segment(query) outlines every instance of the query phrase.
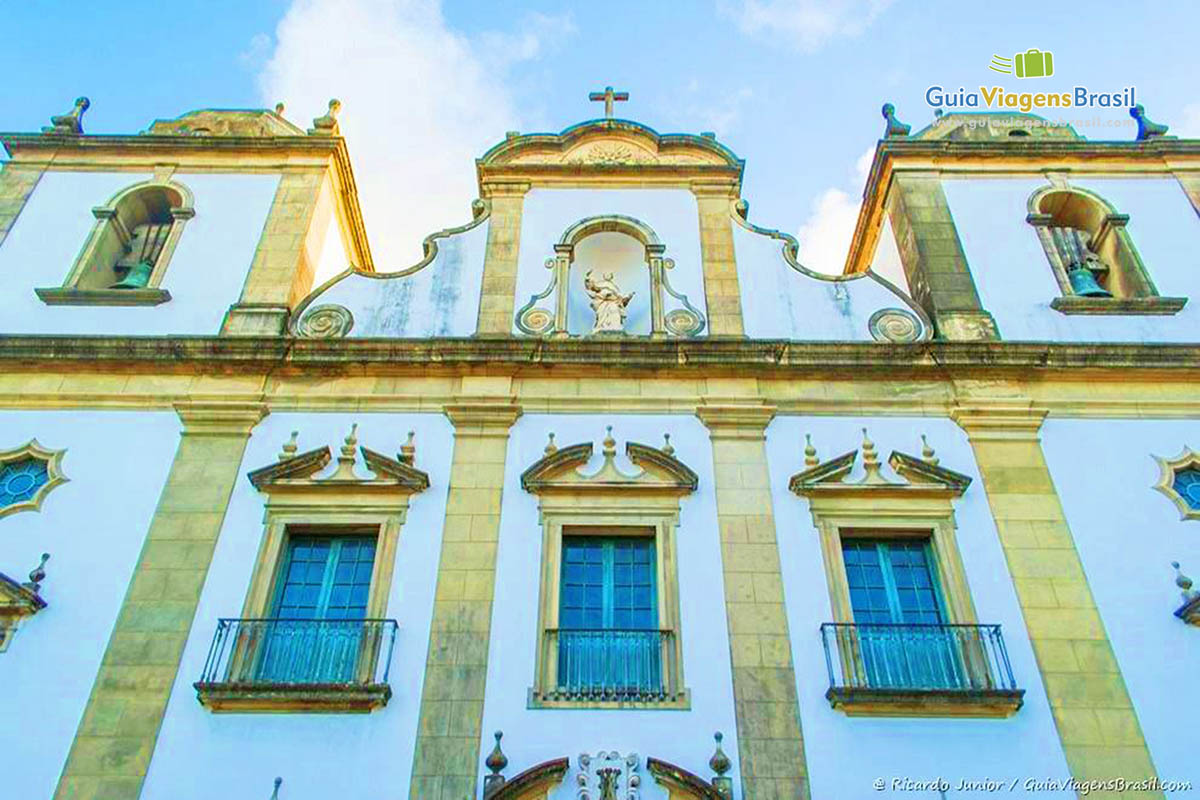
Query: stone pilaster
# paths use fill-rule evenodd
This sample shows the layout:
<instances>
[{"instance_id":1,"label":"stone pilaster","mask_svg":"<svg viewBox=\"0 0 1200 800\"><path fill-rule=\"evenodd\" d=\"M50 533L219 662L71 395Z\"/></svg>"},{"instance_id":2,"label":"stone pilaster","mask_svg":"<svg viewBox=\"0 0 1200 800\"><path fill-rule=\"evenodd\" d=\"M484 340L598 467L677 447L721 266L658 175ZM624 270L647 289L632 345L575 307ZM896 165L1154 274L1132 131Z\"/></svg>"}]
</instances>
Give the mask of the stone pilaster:
<instances>
[{"instance_id":1,"label":"stone pilaster","mask_svg":"<svg viewBox=\"0 0 1200 800\"><path fill-rule=\"evenodd\" d=\"M715 335L744 335L741 301L731 219L731 203L736 197L736 188L726 184L710 185L693 185L692 190L698 205L701 251L708 329L708 333Z\"/></svg>"},{"instance_id":2,"label":"stone pilaster","mask_svg":"<svg viewBox=\"0 0 1200 800\"><path fill-rule=\"evenodd\" d=\"M1081 781L1123 778L1133 782L1156 776L1140 726L1084 572L1040 444L1039 431L1046 412L1025 405L960 407L952 414L971 442L1066 758L1073 777ZM1097 792L1090 793L1089 798L1163 798L1162 792Z\"/></svg>"},{"instance_id":3,"label":"stone pilaster","mask_svg":"<svg viewBox=\"0 0 1200 800\"><path fill-rule=\"evenodd\" d=\"M524 196L531 187L528 183L516 182L512 183L489 183L485 190L491 206L489 220L477 333L509 335L513 329L517 275ZM566 292L566 287L560 287L560 291Z\"/></svg>"},{"instance_id":4,"label":"stone pilaster","mask_svg":"<svg viewBox=\"0 0 1200 800\"><path fill-rule=\"evenodd\" d=\"M808 781L769 481L764 432L774 413L774 407L749 402L735 405L704 405L696 413L709 430L713 452L717 511L722 551L723 575L731 655L743 800L801 800L809 797Z\"/></svg>"},{"instance_id":5,"label":"stone pilaster","mask_svg":"<svg viewBox=\"0 0 1200 800\"><path fill-rule=\"evenodd\" d=\"M468 398L444 409L455 428L455 441L434 607L419 718L410 792L411 800L474 800L479 769L479 756L502 491L509 429L521 413L510 397Z\"/></svg>"},{"instance_id":6,"label":"stone pilaster","mask_svg":"<svg viewBox=\"0 0 1200 800\"><path fill-rule=\"evenodd\" d=\"M933 320L940 338L962 340L1000 339L995 320L982 306L939 177L936 173L903 173L895 175L888 199L888 212L912 296L922 305Z\"/></svg>"},{"instance_id":7,"label":"stone pilaster","mask_svg":"<svg viewBox=\"0 0 1200 800\"><path fill-rule=\"evenodd\" d=\"M43 173L43 166L21 165L9 162L0 169L0 246L5 239L35 188Z\"/></svg>"},{"instance_id":8,"label":"stone pilaster","mask_svg":"<svg viewBox=\"0 0 1200 800\"><path fill-rule=\"evenodd\" d=\"M56 800L138 800L234 483L238 476L251 428L267 413L264 405L235 403L180 403L176 407L184 425L178 449L112 633L55 794Z\"/></svg>"},{"instance_id":9,"label":"stone pilaster","mask_svg":"<svg viewBox=\"0 0 1200 800\"><path fill-rule=\"evenodd\" d=\"M333 202L333 192L324 171L308 170L282 175L239 300L227 311L221 333L225 335L280 335L285 332L290 312L310 291L323 246Z\"/></svg>"}]
</instances>

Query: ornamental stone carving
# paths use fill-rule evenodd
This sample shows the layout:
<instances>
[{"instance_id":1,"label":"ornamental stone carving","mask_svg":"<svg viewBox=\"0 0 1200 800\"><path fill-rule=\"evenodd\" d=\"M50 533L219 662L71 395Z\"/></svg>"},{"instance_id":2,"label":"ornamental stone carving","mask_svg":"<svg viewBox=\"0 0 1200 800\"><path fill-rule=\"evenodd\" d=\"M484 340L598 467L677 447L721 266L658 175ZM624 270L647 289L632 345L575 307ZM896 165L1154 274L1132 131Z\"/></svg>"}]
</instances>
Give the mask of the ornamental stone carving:
<instances>
[{"instance_id":1,"label":"ornamental stone carving","mask_svg":"<svg viewBox=\"0 0 1200 800\"><path fill-rule=\"evenodd\" d=\"M350 332L354 324L353 316L347 308L336 304L322 304L309 309L301 319L297 329L298 334L304 338L343 338Z\"/></svg>"}]
</instances>

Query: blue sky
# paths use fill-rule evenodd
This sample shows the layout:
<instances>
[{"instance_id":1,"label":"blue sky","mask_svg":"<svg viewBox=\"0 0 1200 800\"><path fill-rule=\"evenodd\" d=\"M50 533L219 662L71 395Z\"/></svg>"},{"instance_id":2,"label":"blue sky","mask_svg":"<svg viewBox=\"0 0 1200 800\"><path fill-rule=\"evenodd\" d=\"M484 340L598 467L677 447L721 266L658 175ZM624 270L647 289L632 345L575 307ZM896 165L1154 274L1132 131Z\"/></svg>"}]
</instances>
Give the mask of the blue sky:
<instances>
[{"instance_id":1,"label":"blue sky","mask_svg":"<svg viewBox=\"0 0 1200 800\"><path fill-rule=\"evenodd\" d=\"M6 2L0 130L36 130L80 93L93 100L84 125L89 132L136 132L153 120L201 107L267 106L285 100L289 118L305 127L333 95L345 102L342 116L380 269L401 268L416 258L425 232L466 221L474 187L472 159L509 130L556 130L601 113L586 93L610 84L633 95L617 112L664 132L712 130L747 162L744 192L756 223L801 234L802 256L818 267L838 270L861 191L864 157L883 129L878 107L890 99L902 120L921 128L933 115L923 98L927 87L998 85L1014 91L1035 91L1031 83L988 71L989 58L1037 47L1055 54L1056 74L1037 88L1115 90L1133 84L1152 119L1172 125L1172 133L1200 136L1200 99L1195 94L1194 36L1200 9L1187 4L1009 2L1002 4L852 0L721 0L583 3L404 0L200 0L85 2ZM1080 131L1091 138L1132 138L1129 127ZM1127 119L1124 108L1077 115Z\"/></svg>"}]
</instances>

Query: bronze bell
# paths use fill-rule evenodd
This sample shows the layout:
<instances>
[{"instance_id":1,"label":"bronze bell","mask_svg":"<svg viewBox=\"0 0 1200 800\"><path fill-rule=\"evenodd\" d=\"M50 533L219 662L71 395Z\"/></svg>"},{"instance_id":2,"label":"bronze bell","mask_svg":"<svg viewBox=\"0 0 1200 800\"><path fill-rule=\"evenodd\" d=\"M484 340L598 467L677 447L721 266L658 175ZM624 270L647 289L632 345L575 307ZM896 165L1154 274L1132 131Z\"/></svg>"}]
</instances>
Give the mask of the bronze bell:
<instances>
[{"instance_id":1,"label":"bronze bell","mask_svg":"<svg viewBox=\"0 0 1200 800\"><path fill-rule=\"evenodd\" d=\"M136 289L145 288L148 284L154 268L152 263L147 260L143 260L130 267L128 272L122 280L110 287L114 289Z\"/></svg>"},{"instance_id":2,"label":"bronze bell","mask_svg":"<svg viewBox=\"0 0 1200 800\"><path fill-rule=\"evenodd\" d=\"M1085 267L1078 265L1068 271L1068 277L1073 293L1078 296L1089 297L1102 297L1111 298L1113 294L1098 283L1093 272Z\"/></svg>"}]
</instances>

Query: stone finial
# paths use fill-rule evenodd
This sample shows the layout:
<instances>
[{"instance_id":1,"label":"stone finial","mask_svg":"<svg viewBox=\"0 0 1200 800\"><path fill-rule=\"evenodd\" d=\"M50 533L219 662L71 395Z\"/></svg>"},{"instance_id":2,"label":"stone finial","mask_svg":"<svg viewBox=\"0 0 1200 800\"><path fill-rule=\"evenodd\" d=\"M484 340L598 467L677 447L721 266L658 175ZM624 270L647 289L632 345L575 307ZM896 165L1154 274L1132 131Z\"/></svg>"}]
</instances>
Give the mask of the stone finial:
<instances>
[{"instance_id":1,"label":"stone finial","mask_svg":"<svg viewBox=\"0 0 1200 800\"><path fill-rule=\"evenodd\" d=\"M354 472L354 467L356 459L355 452L358 441L356 435L357 423L353 423L349 433L344 439L344 443L340 449L340 454L337 459L337 471L327 480L360 480Z\"/></svg>"},{"instance_id":2,"label":"stone finial","mask_svg":"<svg viewBox=\"0 0 1200 800\"><path fill-rule=\"evenodd\" d=\"M548 441L543 451L545 456L550 456L557 452L558 448L555 442L555 434L552 432L548 432Z\"/></svg>"},{"instance_id":3,"label":"stone finial","mask_svg":"<svg viewBox=\"0 0 1200 800\"><path fill-rule=\"evenodd\" d=\"M41 128L42 132L52 134L83 135L82 120L83 115L90 106L90 101L85 95L76 99L72 110L62 115L52 116L50 120L51 126Z\"/></svg>"},{"instance_id":4,"label":"stone finial","mask_svg":"<svg viewBox=\"0 0 1200 800\"><path fill-rule=\"evenodd\" d=\"M278 116L282 117L285 111L285 104L282 102L277 102L274 107L274 113Z\"/></svg>"},{"instance_id":5,"label":"stone finial","mask_svg":"<svg viewBox=\"0 0 1200 800\"><path fill-rule=\"evenodd\" d=\"M1153 122L1146 117L1145 110L1141 104L1135 104L1129 111L1130 116L1136 120L1137 124L1137 130L1136 139L1140 141L1144 141L1165 136L1168 130L1168 126Z\"/></svg>"},{"instance_id":6,"label":"stone finial","mask_svg":"<svg viewBox=\"0 0 1200 800\"><path fill-rule=\"evenodd\" d=\"M502 731L498 730L494 733L495 744L493 749L485 761L485 765L492 773L484 777L484 798L489 797L498 791L505 783L506 779L501 773L508 766L508 759L501 748Z\"/></svg>"},{"instance_id":7,"label":"stone finial","mask_svg":"<svg viewBox=\"0 0 1200 800\"><path fill-rule=\"evenodd\" d=\"M340 132L337 117L340 112L342 105L340 101L335 98L330 100L328 104L328 110L326 114L313 120L313 127L307 131L309 135L316 135L337 136Z\"/></svg>"},{"instance_id":8,"label":"stone finial","mask_svg":"<svg viewBox=\"0 0 1200 800\"><path fill-rule=\"evenodd\" d=\"M929 445L925 433L920 436L922 443L922 459L929 464L935 466L939 463L939 459L935 457L935 450Z\"/></svg>"},{"instance_id":9,"label":"stone finial","mask_svg":"<svg viewBox=\"0 0 1200 800\"><path fill-rule=\"evenodd\" d=\"M805 433L805 439L806 445L804 449L805 458L804 462L807 469L817 466L819 462L816 449L812 443L811 434Z\"/></svg>"},{"instance_id":10,"label":"stone finial","mask_svg":"<svg viewBox=\"0 0 1200 800\"><path fill-rule=\"evenodd\" d=\"M863 430L863 441L862 445L863 463L866 473L863 483L887 483L881 473L878 452L873 441L869 437L864 426Z\"/></svg>"},{"instance_id":11,"label":"stone finial","mask_svg":"<svg viewBox=\"0 0 1200 800\"><path fill-rule=\"evenodd\" d=\"M901 122L896 118L895 107L892 103L885 103L882 107L881 112L886 122L884 138L890 138L908 136L911 130L911 126Z\"/></svg>"},{"instance_id":12,"label":"stone finial","mask_svg":"<svg viewBox=\"0 0 1200 800\"><path fill-rule=\"evenodd\" d=\"M407 439L404 445L401 446L398 460L405 464L412 465L415 463L415 431L410 430L407 435Z\"/></svg>"},{"instance_id":13,"label":"stone finial","mask_svg":"<svg viewBox=\"0 0 1200 800\"><path fill-rule=\"evenodd\" d=\"M291 431L290 439L282 446L281 451L278 456L278 461L283 461L294 456L298 450L298 430Z\"/></svg>"},{"instance_id":14,"label":"stone finial","mask_svg":"<svg viewBox=\"0 0 1200 800\"><path fill-rule=\"evenodd\" d=\"M723 798L732 798L732 779L724 774L732 767L730 760L723 750L722 746L723 734L719 731L714 734L715 745L715 751L709 762L710 768L716 773L710 782L713 787Z\"/></svg>"},{"instance_id":15,"label":"stone finial","mask_svg":"<svg viewBox=\"0 0 1200 800\"><path fill-rule=\"evenodd\" d=\"M603 449L603 453L606 458L611 458L615 455L616 451L615 447L616 443L612 435L612 426L606 426L606 435L602 443Z\"/></svg>"},{"instance_id":16,"label":"stone finial","mask_svg":"<svg viewBox=\"0 0 1200 800\"><path fill-rule=\"evenodd\" d=\"M281 786L283 781L282 777L275 777L273 784L273 791L270 800L278 800L279 790Z\"/></svg>"},{"instance_id":17,"label":"stone finial","mask_svg":"<svg viewBox=\"0 0 1200 800\"><path fill-rule=\"evenodd\" d=\"M660 451L669 456L673 456L675 449L670 442L670 433L664 433L664 445Z\"/></svg>"},{"instance_id":18,"label":"stone finial","mask_svg":"<svg viewBox=\"0 0 1200 800\"><path fill-rule=\"evenodd\" d=\"M1200 597L1200 592L1192 589L1193 583L1192 579L1181 572L1180 565L1178 561L1172 561L1171 566L1176 570L1175 584L1181 591L1181 596L1185 603L1189 603Z\"/></svg>"},{"instance_id":19,"label":"stone finial","mask_svg":"<svg viewBox=\"0 0 1200 800\"><path fill-rule=\"evenodd\" d=\"M29 574L29 581L22 585L31 591L35 594L39 593L41 586L41 582L46 578L45 565L51 556L47 553L42 553L40 559L39 563Z\"/></svg>"}]
</instances>

